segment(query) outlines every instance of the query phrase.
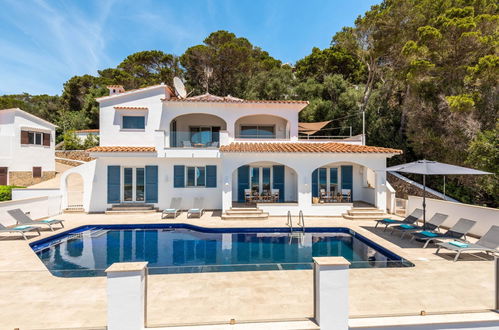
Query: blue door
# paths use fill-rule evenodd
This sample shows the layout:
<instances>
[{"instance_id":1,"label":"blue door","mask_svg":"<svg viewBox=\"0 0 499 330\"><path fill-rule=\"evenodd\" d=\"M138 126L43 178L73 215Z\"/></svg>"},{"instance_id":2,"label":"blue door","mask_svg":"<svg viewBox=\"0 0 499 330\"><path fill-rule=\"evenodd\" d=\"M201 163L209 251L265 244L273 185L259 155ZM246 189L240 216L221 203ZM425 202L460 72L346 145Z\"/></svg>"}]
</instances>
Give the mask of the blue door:
<instances>
[{"instance_id":1,"label":"blue door","mask_svg":"<svg viewBox=\"0 0 499 330\"><path fill-rule=\"evenodd\" d=\"M274 165L273 168L273 188L275 189L279 189L279 202L284 202L285 200L285 170L284 165Z\"/></svg>"},{"instance_id":2,"label":"blue door","mask_svg":"<svg viewBox=\"0 0 499 330\"><path fill-rule=\"evenodd\" d=\"M107 171L107 203L111 204L116 203L120 203L120 170L121 172L120 166L108 166Z\"/></svg>"},{"instance_id":3,"label":"blue door","mask_svg":"<svg viewBox=\"0 0 499 330\"><path fill-rule=\"evenodd\" d=\"M146 193L146 203L157 203L158 201L158 166L147 166L145 167L146 181L145 189Z\"/></svg>"},{"instance_id":4,"label":"blue door","mask_svg":"<svg viewBox=\"0 0 499 330\"><path fill-rule=\"evenodd\" d=\"M345 165L341 166L341 188L344 189L350 189L351 191L352 197L353 195L353 167L350 165Z\"/></svg>"},{"instance_id":5,"label":"blue door","mask_svg":"<svg viewBox=\"0 0 499 330\"><path fill-rule=\"evenodd\" d=\"M318 169L315 169L312 173L312 185L311 183L312 191L312 197L319 197L318 179Z\"/></svg>"},{"instance_id":6,"label":"blue door","mask_svg":"<svg viewBox=\"0 0 499 330\"><path fill-rule=\"evenodd\" d=\"M238 202L245 202L245 196L244 191L245 189L249 189L249 167L250 166L246 165L238 168Z\"/></svg>"}]
</instances>

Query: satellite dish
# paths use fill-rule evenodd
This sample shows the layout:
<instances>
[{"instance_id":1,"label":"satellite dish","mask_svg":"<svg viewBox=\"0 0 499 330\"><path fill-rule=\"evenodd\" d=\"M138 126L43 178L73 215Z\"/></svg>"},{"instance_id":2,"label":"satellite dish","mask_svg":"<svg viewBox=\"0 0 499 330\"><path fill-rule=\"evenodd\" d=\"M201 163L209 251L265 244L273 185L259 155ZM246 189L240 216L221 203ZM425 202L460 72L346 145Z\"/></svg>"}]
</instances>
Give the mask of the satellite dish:
<instances>
[{"instance_id":1,"label":"satellite dish","mask_svg":"<svg viewBox=\"0 0 499 330\"><path fill-rule=\"evenodd\" d=\"M183 83L179 77L174 77L173 80L173 84L175 89L177 93L180 98L186 98L187 94L185 87Z\"/></svg>"}]
</instances>

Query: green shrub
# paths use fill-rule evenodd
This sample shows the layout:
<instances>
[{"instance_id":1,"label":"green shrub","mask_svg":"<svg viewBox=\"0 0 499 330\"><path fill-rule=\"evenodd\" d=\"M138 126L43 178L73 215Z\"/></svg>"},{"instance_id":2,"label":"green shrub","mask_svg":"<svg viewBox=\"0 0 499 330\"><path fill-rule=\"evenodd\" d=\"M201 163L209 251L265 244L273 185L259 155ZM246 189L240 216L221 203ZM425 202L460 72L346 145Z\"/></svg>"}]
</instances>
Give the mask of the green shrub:
<instances>
[{"instance_id":1,"label":"green shrub","mask_svg":"<svg viewBox=\"0 0 499 330\"><path fill-rule=\"evenodd\" d=\"M23 188L25 187L17 186L12 186L4 185L0 185L0 201L6 201L11 200L12 196L12 189L15 188Z\"/></svg>"}]
</instances>

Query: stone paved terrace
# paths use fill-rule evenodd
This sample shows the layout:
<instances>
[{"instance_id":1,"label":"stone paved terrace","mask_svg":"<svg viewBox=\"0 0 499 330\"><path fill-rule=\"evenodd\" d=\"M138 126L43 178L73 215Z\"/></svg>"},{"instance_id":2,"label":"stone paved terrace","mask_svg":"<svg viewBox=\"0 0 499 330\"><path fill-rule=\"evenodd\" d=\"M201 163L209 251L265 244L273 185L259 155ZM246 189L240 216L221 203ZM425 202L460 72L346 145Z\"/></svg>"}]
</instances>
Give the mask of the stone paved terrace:
<instances>
[{"instance_id":1,"label":"stone paved terrace","mask_svg":"<svg viewBox=\"0 0 499 330\"><path fill-rule=\"evenodd\" d=\"M451 254L436 256L433 249L422 249L420 244L401 240L378 229L374 231L374 221L350 221L339 218L306 218L306 226L335 226L348 227L415 263L415 267L405 268L350 269L350 313L352 318L387 315L418 315L422 309L428 314L449 312L482 311L492 309L494 304L494 273L491 258L484 255L466 255L459 262L453 263ZM301 320L313 317L312 270L295 270L289 271L207 273L191 274L151 275L148 279L148 326L180 324L228 322L232 317L238 321ZM0 277L1 289L0 308L1 312L0 329L47 329L89 327L104 327L106 323L106 277L80 278L62 278L52 276L24 240L3 234L0 240ZM65 214L58 217L66 220L66 229L88 224L115 224L180 222L209 227L272 227L285 225L285 218L271 218L265 221L223 221L209 212L200 219L187 220L183 215L174 220L161 220L159 213L139 215ZM51 231L43 231L43 237L51 235Z\"/></svg>"}]
</instances>

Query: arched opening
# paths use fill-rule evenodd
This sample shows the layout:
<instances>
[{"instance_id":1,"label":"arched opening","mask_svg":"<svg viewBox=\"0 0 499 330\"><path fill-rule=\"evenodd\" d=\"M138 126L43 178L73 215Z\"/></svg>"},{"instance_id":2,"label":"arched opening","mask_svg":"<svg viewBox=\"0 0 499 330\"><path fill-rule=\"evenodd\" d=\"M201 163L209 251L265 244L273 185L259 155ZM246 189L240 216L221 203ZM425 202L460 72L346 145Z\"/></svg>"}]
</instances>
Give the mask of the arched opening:
<instances>
[{"instance_id":1,"label":"arched opening","mask_svg":"<svg viewBox=\"0 0 499 330\"><path fill-rule=\"evenodd\" d=\"M290 167L276 162L261 161L246 164L239 167L232 173L232 203L238 206L250 206L262 203L296 203L298 199L298 176L296 171Z\"/></svg>"},{"instance_id":2,"label":"arched opening","mask_svg":"<svg viewBox=\"0 0 499 330\"><path fill-rule=\"evenodd\" d=\"M312 172L311 179L312 204L352 203L360 206L375 205L375 173L368 167L352 162L333 162L317 168Z\"/></svg>"},{"instance_id":3,"label":"arched opening","mask_svg":"<svg viewBox=\"0 0 499 330\"><path fill-rule=\"evenodd\" d=\"M227 124L223 119L215 115L200 113L192 113L175 117L170 124L170 147L183 148L218 148L220 145L220 132L227 130Z\"/></svg>"},{"instance_id":4,"label":"arched opening","mask_svg":"<svg viewBox=\"0 0 499 330\"><path fill-rule=\"evenodd\" d=\"M235 137L239 139L289 139L290 134L289 129L289 122L283 118L278 116L263 114L258 115L252 115L239 118L235 123Z\"/></svg>"},{"instance_id":5,"label":"arched opening","mask_svg":"<svg viewBox=\"0 0 499 330\"><path fill-rule=\"evenodd\" d=\"M84 183L83 178L80 174L76 173L70 173L66 178L65 183L66 181L67 205L67 209L83 209L83 203Z\"/></svg>"}]
</instances>

